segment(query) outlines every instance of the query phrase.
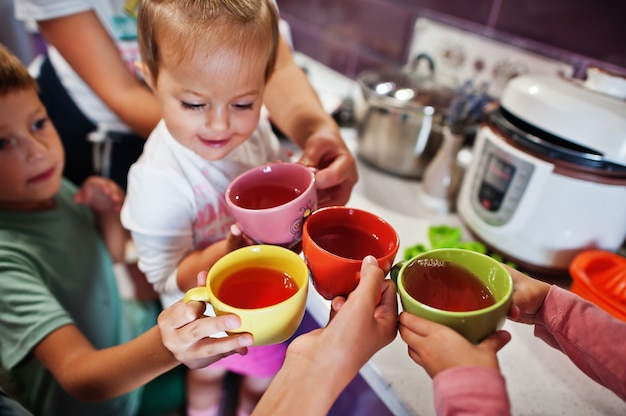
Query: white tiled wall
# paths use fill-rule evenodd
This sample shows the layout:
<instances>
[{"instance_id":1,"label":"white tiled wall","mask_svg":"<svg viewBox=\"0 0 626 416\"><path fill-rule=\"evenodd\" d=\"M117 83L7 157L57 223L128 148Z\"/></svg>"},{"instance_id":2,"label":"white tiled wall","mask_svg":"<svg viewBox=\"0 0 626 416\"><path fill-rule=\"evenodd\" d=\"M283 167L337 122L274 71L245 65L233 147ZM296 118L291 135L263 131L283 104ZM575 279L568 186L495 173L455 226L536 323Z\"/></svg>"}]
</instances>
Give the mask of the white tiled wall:
<instances>
[{"instance_id":1,"label":"white tiled wall","mask_svg":"<svg viewBox=\"0 0 626 416\"><path fill-rule=\"evenodd\" d=\"M496 98L500 96L507 81L516 75L530 73L539 73L571 76L574 70L571 64L538 54L510 44L426 18L419 18L416 22L409 54L409 61L413 60L418 54L424 53L429 55L435 63L435 72L455 76L460 83L471 78L475 83L488 82L490 95Z\"/></svg>"}]
</instances>

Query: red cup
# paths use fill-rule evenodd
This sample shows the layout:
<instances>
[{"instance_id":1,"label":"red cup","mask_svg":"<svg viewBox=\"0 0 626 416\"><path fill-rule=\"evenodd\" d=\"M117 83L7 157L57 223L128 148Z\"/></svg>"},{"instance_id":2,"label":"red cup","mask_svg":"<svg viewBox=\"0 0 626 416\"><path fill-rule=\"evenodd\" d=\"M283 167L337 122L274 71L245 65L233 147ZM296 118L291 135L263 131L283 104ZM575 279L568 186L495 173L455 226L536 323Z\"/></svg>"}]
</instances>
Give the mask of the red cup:
<instances>
[{"instance_id":1,"label":"red cup","mask_svg":"<svg viewBox=\"0 0 626 416\"><path fill-rule=\"evenodd\" d=\"M302 242L302 250L315 288L325 299L330 300L337 296L347 296L358 284L360 270L363 258L369 254L375 257L386 275L391 268L399 248L399 238L393 227L385 220L370 212L342 206L334 206L319 209L311 214L304 222Z\"/></svg>"}]
</instances>

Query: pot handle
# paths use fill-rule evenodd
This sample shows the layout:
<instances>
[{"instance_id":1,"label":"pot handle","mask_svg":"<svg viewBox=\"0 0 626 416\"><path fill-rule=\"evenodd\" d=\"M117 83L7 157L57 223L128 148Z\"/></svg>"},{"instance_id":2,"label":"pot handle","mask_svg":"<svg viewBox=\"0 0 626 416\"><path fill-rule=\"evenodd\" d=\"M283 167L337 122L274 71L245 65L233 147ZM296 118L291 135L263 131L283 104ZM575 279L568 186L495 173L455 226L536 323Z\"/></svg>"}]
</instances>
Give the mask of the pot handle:
<instances>
[{"instance_id":1,"label":"pot handle","mask_svg":"<svg viewBox=\"0 0 626 416\"><path fill-rule=\"evenodd\" d=\"M419 53L411 63L409 70L413 73L417 73L420 68L420 61L426 61L428 65L431 75L435 73L435 66L434 61L431 56L425 53Z\"/></svg>"},{"instance_id":2,"label":"pot handle","mask_svg":"<svg viewBox=\"0 0 626 416\"><path fill-rule=\"evenodd\" d=\"M432 128L433 122L433 118L435 111L432 106L426 106L423 110L423 117L419 132L418 133L414 149L414 154L417 156L421 155L423 152L429 139Z\"/></svg>"},{"instance_id":3,"label":"pot handle","mask_svg":"<svg viewBox=\"0 0 626 416\"><path fill-rule=\"evenodd\" d=\"M390 270L390 276L391 280L395 283L397 288L398 282L397 282L399 274L399 273L402 268L407 262L409 260L402 260L395 264Z\"/></svg>"}]
</instances>

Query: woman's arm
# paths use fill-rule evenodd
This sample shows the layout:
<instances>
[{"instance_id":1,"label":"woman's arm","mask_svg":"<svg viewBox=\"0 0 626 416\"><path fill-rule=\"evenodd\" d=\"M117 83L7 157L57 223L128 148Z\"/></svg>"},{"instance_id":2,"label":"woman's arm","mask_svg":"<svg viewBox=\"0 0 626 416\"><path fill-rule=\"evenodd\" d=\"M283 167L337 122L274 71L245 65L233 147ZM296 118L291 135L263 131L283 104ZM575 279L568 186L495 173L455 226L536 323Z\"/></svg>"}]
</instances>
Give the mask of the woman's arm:
<instances>
[{"instance_id":1,"label":"woman's arm","mask_svg":"<svg viewBox=\"0 0 626 416\"><path fill-rule=\"evenodd\" d=\"M296 63L286 42L281 38L276 66L266 88L264 99L272 120L283 132L303 149L301 162L320 170L316 176L316 181L320 194L320 206L343 205L348 201L352 189L358 179L356 161L341 137L338 125L323 108L305 73Z\"/></svg>"},{"instance_id":2,"label":"woman's arm","mask_svg":"<svg viewBox=\"0 0 626 416\"><path fill-rule=\"evenodd\" d=\"M336 314L325 328L318 329L299 336L289 346L284 364L254 410L252 415L326 415L337 397L356 375L360 369L375 353L394 339L397 332L397 298L393 281L385 280L382 270L377 267L376 259L369 256L362 262L360 283L347 299L335 298L332 303L332 309Z\"/></svg>"},{"instance_id":3,"label":"woman's arm","mask_svg":"<svg viewBox=\"0 0 626 416\"><path fill-rule=\"evenodd\" d=\"M93 11L87 11L76 14L37 22L40 31L48 43L54 46L75 71L104 103L125 123L141 136L147 137L160 119L160 112L157 101L147 87L133 75L121 57L117 47Z\"/></svg>"},{"instance_id":4,"label":"woman's arm","mask_svg":"<svg viewBox=\"0 0 626 416\"><path fill-rule=\"evenodd\" d=\"M269 111L272 121L291 139L303 148L309 136L321 129L325 129L332 135L337 137L343 143L340 138L338 126L330 116L325 112L315 91L308 80L305 72L298 66L286 41L281 36L275 69L267 84L264 97L264 101Z\"/></svg>"}]
</instances>

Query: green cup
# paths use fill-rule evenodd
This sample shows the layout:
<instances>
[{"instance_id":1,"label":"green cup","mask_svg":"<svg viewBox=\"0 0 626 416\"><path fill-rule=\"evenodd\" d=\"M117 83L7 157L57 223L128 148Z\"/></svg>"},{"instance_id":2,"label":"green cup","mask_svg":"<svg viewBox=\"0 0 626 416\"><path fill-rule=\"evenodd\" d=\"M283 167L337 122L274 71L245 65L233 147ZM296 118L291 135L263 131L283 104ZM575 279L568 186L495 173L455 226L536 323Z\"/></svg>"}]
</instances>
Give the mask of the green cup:
<instances>
[{"instance_id":1,"label":"green cup","mask_svg":"<svg viewBox=\"0 0 626 416\"><path fill-rule=\"evenodd\" d=\"M478 343L483 339L501 328L504 324L512 301L513 283L510 273L501 263L486 255L468 250L451 248L443 248L429 251L397 264L391 269L391 277L396 283L403 310L414 315L445 325L455 330L473 343ZM488 306L483 305L479 309L467 310L456 310L452 307L441 308L443 302L451 302L454 296L461 300L458 305L471 302L478 303L490 302ZM478 297L489 298L489 301L475 300L476 292L468 289L470 279L474 288L487 289L489 293ZM440 267L439 271L427 273L434 267ZM424 302L438 305L439 307L430 306ZM435 297L439 298L438 303L433 301ZM427 295L433 299L426 300ZM466 271L458 270L459 266Z\"/></svg>"}]
</instances>

